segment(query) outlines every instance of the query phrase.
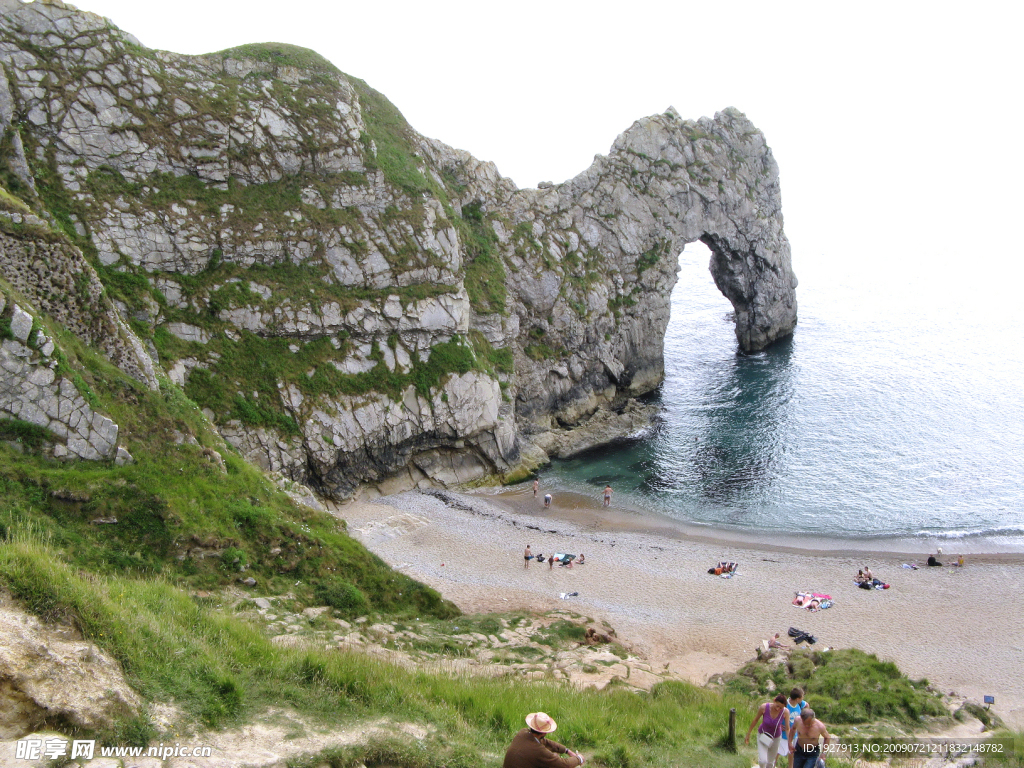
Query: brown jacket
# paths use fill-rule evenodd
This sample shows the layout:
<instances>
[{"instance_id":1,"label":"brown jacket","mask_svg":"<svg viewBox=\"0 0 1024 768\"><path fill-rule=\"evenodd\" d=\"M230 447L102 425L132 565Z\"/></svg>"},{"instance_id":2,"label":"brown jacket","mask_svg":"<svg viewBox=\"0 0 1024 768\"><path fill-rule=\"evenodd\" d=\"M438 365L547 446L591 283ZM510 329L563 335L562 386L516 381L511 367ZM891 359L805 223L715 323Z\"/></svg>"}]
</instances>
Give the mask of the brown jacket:
<instances>
[{"instance_id":1,"label":"brown jacket","mask_svg":"<svg viewBox=\"0 0 1024 768\"><path fill-rule=\"evenodd\" d=\"M556 742L533 734L530 729L524 728L517 733L507 751L504 759L503 768L568 768L581 765L581 761L575 757L564 757L567 748Z\"/></svg>"}]
</instances>

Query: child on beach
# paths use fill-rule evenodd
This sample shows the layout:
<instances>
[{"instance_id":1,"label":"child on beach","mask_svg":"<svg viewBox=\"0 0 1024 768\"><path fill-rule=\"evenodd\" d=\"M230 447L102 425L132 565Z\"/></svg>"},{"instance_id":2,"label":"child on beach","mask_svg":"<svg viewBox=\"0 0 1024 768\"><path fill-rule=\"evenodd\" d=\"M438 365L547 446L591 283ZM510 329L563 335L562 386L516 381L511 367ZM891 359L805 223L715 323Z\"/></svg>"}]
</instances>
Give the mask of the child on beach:
<instances>
[{"instance_id":1,"label":"child on beach","mask_svg":"<svg viewBox=\"0 0 1024 768\"><path fill-rule=\"evenodd\" d=\"M552 495L549 493L544 496L544 508L550 508L552 501Z\"/></svg>"}]
</instances>

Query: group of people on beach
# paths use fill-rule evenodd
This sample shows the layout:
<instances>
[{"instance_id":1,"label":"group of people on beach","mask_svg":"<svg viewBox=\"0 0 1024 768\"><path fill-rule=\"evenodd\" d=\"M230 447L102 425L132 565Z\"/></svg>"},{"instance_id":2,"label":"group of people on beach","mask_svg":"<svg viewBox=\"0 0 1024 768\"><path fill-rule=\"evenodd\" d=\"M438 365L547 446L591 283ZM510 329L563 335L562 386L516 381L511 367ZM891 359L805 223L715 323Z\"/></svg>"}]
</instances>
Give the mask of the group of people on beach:
<instances>
[{"instance_id":1,"label":"group of people on beach","mask_svg":"<svg viewBox=\"0 0 1024 768\"><path fill-rule=\"evenodd\" d=\"M610 485L606 485L603 491L603 507L610 507L611 501L613 490ZM546 493L543 498L544 508L550 508L553 498L551 493ZM533 485L533 494L536 499L539 494L539 490L540 482L539 478L535 478Z\"/></svg>"},{"instance_id":2,"label":"group of people on beach","mask_svg":"<svg viewBox=\"0 0 1024 768\"><path fill-rule=\"evenodd\" d=\"M749 744L751 733L757 725L757 730L758 768L775 768L777 759L788 757L788 768L816 768L823 749L827 748L832 738L823 722L817 719L814 712L804 699L804 691L797 686L791 690L789 697L779 693L772 701L760 705L748 729L744 744Z\"/></svg>"},{"instance_id":3,"label":"group of people on beach","mask_svg":"<svg viewBox=\"0 0 1024 768\"><path fill-rule=\"evenodd\" d=\"M542 552L535 555L532 552L531 545L528 544L524 551L524 567L528 568L531 560L535 560L540 563L547 561L549 565L549 569L553 567L556 562L561 566L572 568L574 564L581 565L585 565L585 556L582 552L578 555L565 553L556 553L545 556Z\"/></svg>"}]
</instances>

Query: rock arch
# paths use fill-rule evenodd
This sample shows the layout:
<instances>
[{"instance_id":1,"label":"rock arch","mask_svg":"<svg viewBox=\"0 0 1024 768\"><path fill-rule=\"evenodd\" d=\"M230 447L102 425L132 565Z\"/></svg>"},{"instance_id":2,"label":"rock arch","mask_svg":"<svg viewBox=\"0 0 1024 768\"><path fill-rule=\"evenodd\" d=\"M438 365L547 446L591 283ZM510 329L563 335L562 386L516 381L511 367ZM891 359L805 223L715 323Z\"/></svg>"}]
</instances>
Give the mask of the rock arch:
<instances>
[{"instance_id":1,"label":"rock arch","mask_svg":"<svg viewBox=\"0 0 1024 768\"><path fill-rule=\"evenodd\" d=\"M703 241L712 251L710 269L716 284L735 309L736 335L741 351L754 352L791 333L796 325L797 308L789 242L784 234L778 167L762 135L744 115L732 108L698 121L682 120L674 110L640 120L619 136L607 156L598 156L589 169L563 184L515 192L507 204L495 204L527 237L509 237L505 255L511 267L509 282L518 321L520 350L530 350L530 334L543 327L547 346L565 351L555 360L525 354L516 360L520 380L517 415L530 421L551 413L557 421L570 424L605 400L641 393L658 385L663 377L663 343L680 250L689 242Z\"/></svg>"}]
</instances>

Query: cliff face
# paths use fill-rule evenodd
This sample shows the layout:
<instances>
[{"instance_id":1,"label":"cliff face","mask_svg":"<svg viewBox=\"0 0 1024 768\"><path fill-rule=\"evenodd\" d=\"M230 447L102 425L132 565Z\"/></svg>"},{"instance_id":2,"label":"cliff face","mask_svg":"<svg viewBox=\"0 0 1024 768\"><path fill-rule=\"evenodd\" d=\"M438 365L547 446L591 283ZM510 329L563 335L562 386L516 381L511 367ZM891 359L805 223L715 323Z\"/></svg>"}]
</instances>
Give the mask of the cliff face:
<instances>
[{"instance_id":1,"label":"cliff face","mask_svg":"<svg viewBox=\"0 0 1024 768\"><path fill-rule=\"evenodd\" d=\"M275 44L255 45L195 58L148 50L104 19L55 2L0 0L0 182L53 221L94 267L120 314L145 343L150 355L249 459L341 498L364 482L389 490L429 482L466 482L613 438L636 425L635 409L622 406L661 382L663 340L680 249L698 238L712 247L712 275L736 309L737 337L742 350L758 350L792 331L796 321L795 282L783 229L777 167L760 131L732 108L693 123L671 111L635 122L593 166L565 184L521 191L489 164L415 133L386 99L310 51ZM590 425L566 437L564 428Z\"/></svg>"}]
</instances>

